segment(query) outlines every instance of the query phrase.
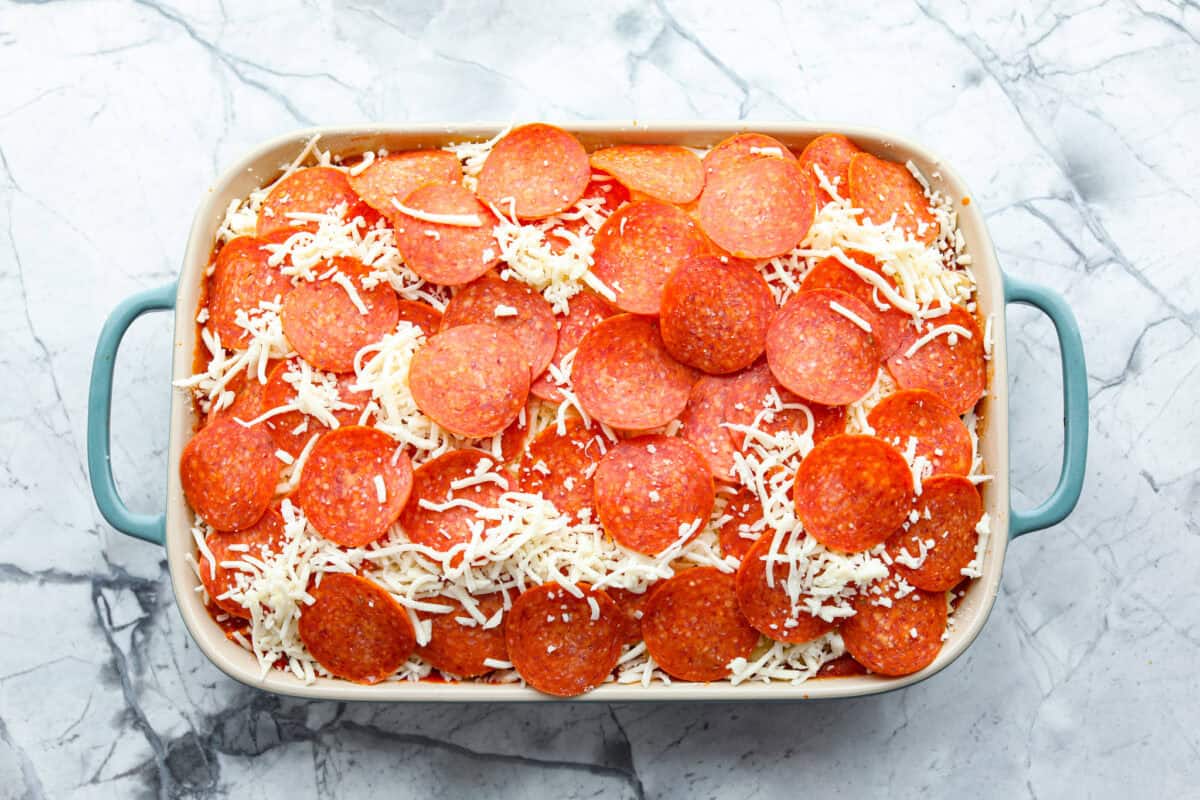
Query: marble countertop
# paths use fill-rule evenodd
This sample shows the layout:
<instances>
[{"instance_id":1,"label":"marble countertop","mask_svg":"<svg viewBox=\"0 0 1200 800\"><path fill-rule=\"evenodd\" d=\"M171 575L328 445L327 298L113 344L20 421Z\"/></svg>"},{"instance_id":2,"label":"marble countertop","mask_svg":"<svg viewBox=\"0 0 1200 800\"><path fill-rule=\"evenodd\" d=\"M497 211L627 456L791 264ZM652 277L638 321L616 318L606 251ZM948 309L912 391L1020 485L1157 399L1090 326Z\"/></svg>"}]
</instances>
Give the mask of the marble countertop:
<instances>
[{"instance_id":1,"label":"marble countertop","mask_svg":"<svg viewBox=\"0 0 1200 800\"><path fill-rule=\"evenodd\" d=\"M0 795L30 797L226 796L356 797L379 791L424 796L774 797L811 785L838 795L1100 797L1187 795L1200 779L1199 398L1200 251L1200 9L1192 2L985 2L847 3L568 3L552 18L545 2L280 2L23 0L0 7L0 290L0 365L11 381L0 410ZM934 680L882 697L813 705L348 705L280 699L234 684L204 659L180 624L160 549L121 536L104 523L89 496L85 463L86 390L96 333L119 299L175 277L194 209L214 176L259 140L313 123L517 118L824 120L874 125L922 141L961 170L986 213L1005 269L1063 292L1077 312L1088 349L1093 448L1081 506L1066 523L1013 544L996 610L974 647ZM162 314L134 325L117 365L114 464L124 494L136 509L157 510L164 494L170 323ZM1049 324L1032 312L1010 311L1014 501L1028 506L1047 494L1058 472L1060 436L1057 351Z\"/></svg>"}]
</instances>

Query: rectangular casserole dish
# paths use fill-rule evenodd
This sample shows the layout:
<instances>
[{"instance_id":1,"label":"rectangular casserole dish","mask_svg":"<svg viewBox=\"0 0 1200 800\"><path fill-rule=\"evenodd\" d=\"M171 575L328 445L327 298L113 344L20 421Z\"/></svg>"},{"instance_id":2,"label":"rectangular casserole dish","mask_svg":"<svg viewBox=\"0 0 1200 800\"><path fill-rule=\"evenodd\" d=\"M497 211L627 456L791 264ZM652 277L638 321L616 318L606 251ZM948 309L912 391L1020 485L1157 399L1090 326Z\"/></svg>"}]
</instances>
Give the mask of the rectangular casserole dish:
<instances>
[{"instance_id":1,"label":"rectangular casserole dish","mask_svg":"<svg viewBox=\"0 0 1200 800\"><path fill-rule=\"evenodd\" d=\"M873 129L805 123L754 124L698 123L564 123L589 149L609 143L672 143L705 148L734 133L749 129L771 135L797 151L818 134L839 131L875 155L903 163L911 158L934 187L953 200L978 284L979 313L993 316L992 384L983 402L980 448L987 470L995 478L982 486L985 510L991 515L991 532L981 578L974 581L958 607L955 626L934 662L918 673L894 679L871 675L815 680L798 685L776 682L655 684L651 686L604 684L576 701L716 701L816 699L860 696L898 689L934 675L960 655L980 633L998 593L1005 553L1010 539L1061 522L1075 506L1081 490L1086 457L1088 420L1085 365L1079 330L1069 309L1057 294L1004 275L998 265L979 205L963 201L971 195L959 177L934 155L913 143ZM171 391L166 511L158 515L133 514L117 496L109 461L109 426L113 365L121 337L133 320L149 311L175 310L172 379L188 378L192 371L197 329L194 320L204 271L210 259L215 236L229 202L272 180L314 134L321 134L321 146L346 156L385 146L393 151L492 138L503 126L492 124L449 125L415 124L320 128L297 131L261 145L222 174L201 203L192 226L178 282L132 296L117 307L102 330L93 366L89 402L88 459L94 496L103 515L118 531L165 546L176 599L188 630L206 656L227 675L250 686L292 696L338 700L491 702L549 700L554 698L518 685L395 681L366 687L327 678L305 685L290 674L273 670L263 679L253 655L227 639L208 615L195 588L197 580L185 557L193 547L189 512L179 482L180 453L195 425L192 402L185 392ZM1061 346L1064 392L1064 455L1060 480L1050 499L1032 511L1011 510L1008 465L1008 395L1005 305L1014 302L1035 306L1052 319Z\"/></svg>"}]
</instances>

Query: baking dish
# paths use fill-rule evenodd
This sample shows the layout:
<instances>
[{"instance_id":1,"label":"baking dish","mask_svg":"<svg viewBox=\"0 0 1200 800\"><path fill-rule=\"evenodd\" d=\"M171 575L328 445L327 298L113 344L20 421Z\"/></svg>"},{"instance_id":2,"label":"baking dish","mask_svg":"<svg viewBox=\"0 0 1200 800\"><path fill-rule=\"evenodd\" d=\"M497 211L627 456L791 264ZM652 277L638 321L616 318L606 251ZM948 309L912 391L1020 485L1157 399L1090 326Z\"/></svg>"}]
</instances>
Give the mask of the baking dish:
<instances>
[{"instance_id":1,"label":"baking dish","mask_svg":"<svg viewBox=\"0 0 1200 800\"><path fill-rule=\"evenodd\" d=\"M1078 502L1085 470L1088 418L1084 354L1077 325L1066 303L1055 293L1001 273L978 205L963 200L971 195L959 177L935 155L903 139L869 128L802 123L739 125L716 123L564 123L587 147L623 143L673 143L704 148L747 128L770 135L797 150L822 132L841 132L875 155L902 162L912 159L934 186L954 201L977 281L979 312L993 315L992 387L984 401L979 447L992 480L983 486L984 504L993 524L982 573L958 605L955 625L936 660L921 672L898 678L860 676L811 681L803 684L748 682L738 685L675 682L648 686L604 684L576 701L711 701L815 699L860 696L898 689L932 676L956 659L979 634L996 599L1009 540L1063 521ZM253 655L227 639L208 615L195 588L197 580L185 557L193 546L188 509L179 482L180 453L195 425L193 405L186 393L173 391L170 409L167 494L164 514L150 515L130 513L117 494L109 460L112 377L116 351L129 324L146 312L175 310L172 379L190 376L196 344L195 315L204 271L210 259L215 236L229 202L270 181L316 133L323 147L347 156L384 146L393 151L490 138L503 127L492 124L308 128L277 138L255 149L218 178L196 213L178 282L136 294L122 302L112 313L101 332L94 361L89 396L88 458L93 494L103 515L118 531L166 547L171 580L184 623L202 651L221 671L246 684L281 694L339 700L406 701L539 701L553 698L520 685L397 681L367 687L324 678L306 686L289 674L274 670L262 678ZM1008 467L1008 394L1005 307L1009 302L1031 305L1045 313L1055 326L1061 350L1064 392L1064 456L1058 485L1048 500L1030 512L1011 509Z\"/></svg>"}]
</instances>

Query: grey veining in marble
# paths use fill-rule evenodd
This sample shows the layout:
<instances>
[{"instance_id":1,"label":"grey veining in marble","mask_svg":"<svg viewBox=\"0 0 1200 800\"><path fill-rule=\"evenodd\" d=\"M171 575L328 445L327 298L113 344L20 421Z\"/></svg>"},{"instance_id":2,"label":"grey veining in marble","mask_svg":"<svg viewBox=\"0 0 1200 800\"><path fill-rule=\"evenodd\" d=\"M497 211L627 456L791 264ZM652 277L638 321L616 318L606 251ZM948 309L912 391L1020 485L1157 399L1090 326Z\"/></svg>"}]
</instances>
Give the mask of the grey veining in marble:
<instances>
[{"instance_id":1,"label":"grey veining in marble","mask_svg":"<svg viewBox=\"0 0 1200 800\"><path fill-rule=\"evenodd\" d=\"M780 797L814 786L841 796L1148 797L1193 795L1200 776L1200 488L1199 358L1200 7L1188 0L1097 0L1026 4L924 0L913 3L675 2L307 2L25 0L0 4L0 363L7 380L0 399L0 797L327 796ZM233 684L203 658L181 627L159 549L115 534L91 504L84 464L85 397L94 339L105 315L122 297L175 276L194 208L213 175L259 140L309 123L532 118L819 119L875 125L923 141L963 172L988 216L1004 268L1063 292L1078 313L1088 350L1093 444L1084 498L1070 521L1012 546L1000 599L985 632L962 659L930 682L883 697L809 706L352 706L282 700ZM160 315L135 325L118 360L114 455L119 484L135 509L155 510L163 498L169 322ZM1046 495L1058 470L1060 388L1051 326L1030 311L1010 311L1015 502L1028 505Z\"/></svg>"}]
</instances>

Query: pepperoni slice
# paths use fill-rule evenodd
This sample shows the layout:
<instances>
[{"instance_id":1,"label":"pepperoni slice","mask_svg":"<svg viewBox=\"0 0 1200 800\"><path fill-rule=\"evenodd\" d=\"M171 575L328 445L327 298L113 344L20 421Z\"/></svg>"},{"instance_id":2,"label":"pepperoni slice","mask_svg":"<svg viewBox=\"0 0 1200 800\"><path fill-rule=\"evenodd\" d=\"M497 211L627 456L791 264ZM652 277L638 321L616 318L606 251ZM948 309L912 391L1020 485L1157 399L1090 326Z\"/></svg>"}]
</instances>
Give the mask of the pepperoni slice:
<instances>
[{"instance_id":1,"label":"pepperoni slice","mask_svg":"<svg viewBox=\"0 0 1200 800\"><path fill-rule=\"evenodd\" d=\"M303 283L293 289L284 300L281 311L283 332L294 349L315 368L335 372L350 372L354 370L354 356L362 347L375 342L395 329L398 319L397 296L390 286L382 283L370 290L363 288L362 281L369 271L359 261L349 258L333 258L330 264L353 285L355 293L368 312L364 315L343 286L331 277Z\"/></svg>"},{"instance_id":2,"label":"pepperoni slice","mask_svg":"<svg viewBox=\"0 0 1200 800\"><path fill-rule=\"evenodd\" d=\"M664 346L657 326L652 319L625 313L602 321L580 342L573 365L572 378L576 394L588 414L612 426L629 430L643 430L663 425L675 418L684 410L697 375L690 369L674 360Z\"/></svg>"},{"instance_id":3,"label":"pepperoni slice","mask_svg":"<svg viewBox=\"0 0 1200 800\"><path fill-rule=\"evenodd\" d=\"M299 636L315 660L335 676L358 683L371 684L381 682L398 670L415 649L415 636L406 612L393 597L371 580L352 574L328 573L309 591L315 601L303 609L298 625Z\"/></svg>"},{"instance_id":4,"label":"pepperoni slice","mask_svg":"<svg viewBox=\"0 0 1200 800\"><path fill-rule=\"evenodd\" d=\"M429 339L412 357L409 374L410 390L419 409L445 429L460 436L475 438L488 437L502 431L515 419L526 402L530 380L528 364L519 342L509 333L493 325L463 325L445 330Z\"/></svg>"},{"instance_id":5,"label":"pepperoni slice","mask_svg":"<svg viewBox=\"0 0 1200 800\"><path fill-rule=\"evenodd\" d=\"M686 569L658 585L646 605L642 622L642 632L650 655L661 668L674 678L690 681L716 681L730 675L729 663L737 658L748 658L759 640L759 634L747 621L739 610L735 590L735 577L710 566Z\"/></svg>"},{"instance_id":6,"label":"pepperoni slice","mask_svg":"<svg viewBox=\"0 0 1200 800\"><path fill-rule=\"evenodd\" d=\"M424 302L399 299L398 304L399 320L408 322L420 328L427 338L437 333L441 325L443 316L441 312Z\"/></svg>"},{"instance_id":7,"label":"pepperoni slice","mask_svg":"<svg viewBox=\"0 0 1200 800\"><path fill-rule=\"evenodd\" d=\"M705 176L726 170L731 164L747 156L772 156L792 161L796 160L795 155L780 141L764 134L748 132L733 135L715 145L703 158L703 165Z\"/></svg>"},{"instance_id":8,"label":"pepperoni slice","mask_svg":"<svg viewBox=\"0 0 1200 800\"><path fill-rule=\"evenodd\" d=\"M356 194L368 205L387 217L397 212L393 201L401 202L415 190L427 184L436 183L451 184L461 182L462 170L457 156L445 150L420 150L400 152L376 159L358 175L348 175L348 182Z\"/></svg>"},{"instance_id":9,"label":"pepperoni slice","mask_svg":"<svg viewBox=\"0 0 1200 800\"><path fill-rule=\"evenodd\" d=\"M800 243L814 220L816 207L813 182L801 173L795 161L778 157L755 155L732 160L722 168L707 173L705 187L699 198L698 215L700 225L709 238L719 247L740 258L763 259L785 254Z\"/></svg>"},{"instance_id":10,"label":"pepperoni slice","mask_svg":"<svg viewBox=\"0 0 1200 800\"><path fill-rule=\"evenodd\" d=\"M845 408L840 406L826 406L801 400L779 383L765 363L760 363L735 377L726 399L725 418L730 425L753 426L767 434L776 435L784 431L802 434L812 429L813 444L818 444L831 436L845 432ZM731 429L730 434L737 448L744 451L748 448L750 434ZM813 418L810 424L808 416L798 405L806 407Z\"/></svg>"},{"instance_id":11,"label":"pepperoni slice","mask_svg":"<svg viewBox=\"0 0 1200 800\"><path fill-rule=\"evenodd\" d=\"M815 174L813 164L817 165L830 183L834 185L842 197L847 196L848 173L851 157L863 151L843 134L829 133L817 137L808 144L801 153L799 160L803 172ZM821 204L832 201L832 197L818 185L818 199Z\"/></svg>"},{"instance_id":12,"label":"pepperoni slice","mask_svg":"<svg viewBox=\"0 0 1200 800\"><path fill-rule=\"evenodd\" d=\"M579 418L566 421L566 433L560 435L555 425L548 428L535 438L521 464L520 473L521 490L533 494L540 494L555 505L559 512L573 517L585 511L592 513L594 502L593 475L600 461L611 445L598 428L590 431Z\"/></svg>"},{"instance_id":13,"label":"pepperoni slice","mask_svg":"<svg viewBox=\"0 0 1200 800\"><path fill-rule=\"evenodd\" d=\"M982 396L986 387L987 371L982 335L974 316L956 304L947 315L930 320L922 331L909 327L895 354L887 362L887 369L902 389L925 389L938 395L957 414L963 414L972 409ZM956 326L970 333L970 338L954 332L953 341L948 333L941 333L921 346L909 357L908 352L917 342L919 338L937 328L949 325Z\"/></svg>"},{"instance_id":14,"label":"pepperoni slice","mask_svg":"<svg viewBox=\"0 0 1200 800\"><path fill-rule=\"evenodd\" d=\"M591 169L584 146L570 133L554 126L536 123L515 128L496 143L484 164L478 179L477 195L482 200L508 213L511 208L520 219L539 219L567 210L581 198L591 177Z\"/></svg>"},{"instance_id":15,"label":"pepperoni slice","mask_svg":"<svg viewBox=\"0 0 1200 800\"><path fill-rule=\"evenodd\" d=\"M762 505L754 493L744 487L739 487L735 494L728 501L725 508L725 513L729 518L719 529L719 543L722 556L732 556L742 561L757 539L757 536L747 537L744 533L754 533L762 530L763 526L758 525L763 515Z\"/></svg>"},{"instance_id":16,"label":"pepperoni slice","mask_svg":"<svg viewBox=\"0 0 1200 800\"><path fill-rule=\"evenodd\" d=\"M748 367L763 353L768 327L777 307L765 281L755 268L740 262L724 263L716 256L702 256L685 261L667 279L662 295L660 327L664 343L670 353L680 362L712 374L727 374Z\"/></svg>"},{"instance_id":17,"label":"pepperoni slice","mask_svg":"<svg viewBox=\"0 0 1200 800\"><path fill-rule=\"evenodd\" d=\"M413 483L413 472L407 455L401 453L396 457L397 443L386 434L374 428L353 425L336 429L325 434L316 442L303 468L297 492L297 499L312 526L327 540L346 547L359 547L379 539L396 520L408 501ZM381 500L378 485L381 479L384 487Z\"/></svg>"},{"instance_id":18,"label":"pepperoni slice","mask_svg":"<svg viewBox=\"0 0 1200 800\"><path fill-rule=\"evenodd\" d=\"M767 333L766 354L770 370L783 386L802 398L831 407L860 400L872 387L878 374L879 356L873 336L834 308L841 307L865 320L870 313L866 306L846 293L828 289L799 292L780 309Z\"/></svg>"},{"instance_id":19,"label":"pepperoni slice","mask_svg":"<svg viewBox=\"0 0 1200 800\"><path fill-rule=\"evenodd\" d=\"M934 475L942 473L964 475L969 474L972 463L973 450L969 432L959 417L934 394L923 390L909 390L898 392L883 399L868 415L868 421L877 436L902 451L906 448L910 437L916 437L916 455L929 459Z\"/></svg>"},{"instance_id":20,"label":"pepperoni slice","mask_svg":"<svg viewBox=\"0 0 1200 800\"><path fill-rule=\"evenodd\" d=\"M471 448L465 448L450 451L421 465L413 472L413 489L410 501L401 514L399 522L410 540L443 552L448 551L453 545L471 540L470 523L477 519L473 508L458 506L439 511L422 507L420 501L424 500L434 504L443 504L453 500L461 500L485 507L493 506L505 489L490 481L459 489L452 488L453 483L475 475L482 462L486 462L485 470L496 462L488 453Z\"/></svg>"},{"instance_id":21,"label":"pepperoni slice","mask_svg":"<svg viewBox=\"0 0 1200 800\"><path fill-rule=\"evenodd\" d=\"M623 206L608 218L594 237L593 273L614 291L616 307L633 313L654 315L659 313L667 278L684 262L707 251L707 244L693 220L676 207L655 201L640 201Z\"/></svg>"},{"instance_id":22,"label":"pepperoni slice","mask_svg":"<svg viewBox=\"0 0 1200 800\"><path fill-rule=\"evenodd\" d=\"M488 272L499 260L500 249L492 232L498 221L495 215L460 184L428 184L415 190L403 200L405 208L428 214L474 217L480 222L479 226L463 226L422 220L394 208L389 216L395 232L396 245L406 265L422 278L434 283L450 286L466 284Z\"/></svg>"},{"instance_id":23,"label":"pepperoni slice","mask_svg":"<svg viewBox=\"0 0 1200 800\"><path fill-rule=\"evenodd\" d=\"M635 645L642 640L641 620L644 616L644 609L655 587L651 585L646 591L639 593L626 589L613 587L604 589L620 609L623 615L621 622L622 634L622 644Z\"/></svg>"},{"instance_id":24,"label":"pepperoni slice","mask_svg":"<svg viewBox=\"0 0 1200 800\"><path fill-rule=\"evenodd\" d=\"M266 419L263 423L276 446L294 457L298 456L312 436L330 430L321 421L298 410L291 410ZM297 361L279 363L270 373L262 395L262 406L265 411L278 408L296 400L295 384L286 381L290 371L301 372ZM339 402L352 404L352 408L334 410L333 415L341 426L356 425L372 395L370 391L351 391L357 379L353 373L346 373L336 377Z\"/></svg>"},{"instance_id":25,"label":"pepperoni slice","mask_svg":"<svg viewBox=\"0 0 1200 800\"><path fill-rule=\"evenodd\" d=\"M242 560L247 556L261 560L271 554L279 551L285 540L285 530L283 517L277 507L268 509L257 522L248 528L237 532L212 532L206 538L204 542L216 561L215 567L203 553L199 554L198 565L201 580L210 599L219 609L239 618L250 619L250 611L234 600L221 597L237 586L238 569L221 566L225 562Z\"/></svg>"},{"instance_id":26,"label":"pepperoni slice","mask_svg":"<svg viewBox=\"0 0 1200 800\"><path fill-rule=\"evenodd\" d=\"M342 218L351 219L361 215L371 225L378 217L361 203L359 197L352 189L345 173L331 167L318 166L300 169L283 179L270 191L259 212L256 227L256 235L261 238L276 233L290 234L300 231L317 229L316 223L300 223L287 215L293 213L326 214L343 203L347 209Z\"/></svg>"},{"instance_id":27,"label":"pepperoni slice","mask_svg":"<svg viewBox=\"0 0 1200 800\"><path fill-rule=\"evenodd\" d=\"M815 677L819 678L848 677L866 674L866 669L847 653L827 662L821 666Z\"/></svg>"},{"instance_id":28,"label":"pepperoni slice","mask_svg":"<svg viewBox=\"0 0 1200 800\"><path fill-rule=\"evenodd\" d=\"M893 560L893 571L918 588L933 592L943 592L953 588L963 579L962 571L974 558L978 534L976 527L983 513L982 502L977 488L969 479L956 475L937 475L926 480L915 507L921 516L905 530L897 531L887 542L887 550ZM919 558L922 552L926 553L920 566L912 567L895 559L899 557L906 561ZM908 553L906 559L901 551Z\"/></svg>"},{"instance_id":29,"label":"pepperoni slice","mask_svg":"<svg viewBox=\"0 0 1200 800\"><path fill-rule=\"evenodd\" d=\"M929 207L929 202L922 187L905 165L882 159L862 151L851 158L847 172L848 195L854 207L863 210L863 219L879 225L885 224L894 217L896 226L906 231L919 241L928 245L935 241L939 233L939 226Z\"/></svg>"},{"instance_id":30,"label":"pepperoni slice","mask_svg":"<svg viewBox=\"0 0 1200 800\"><path fill-rule=\"evenodd\" d=\"M681 531L693 527L693 537L710 517L714 502L714 488L708 464L695 448L682 439L658 435L649 435L621 441L611 448L602 459L594 475L595 498L597 514L605 531L624 547L650 555L657 555L680 540Z\"/></svg>"},{"instance_id":31,"label":"pepperoni slice","mask_svg":"<svg viewBox=\"0 0 1200 800\"><path fill-rule=\"evenodd\" d=\"M218 252L209 282L208 302L209 318L207 326L217 333L225 346L236 346L246 341L249 333L236 323L237 310L255 310L262 301L270 302L287 295L293 286L277 267L269 266L270 252L263 247L268 241L241 235L229 241Z\"/></svg>"},{"instance_id":32,"label":"pepperoni slice","mask_svg":"<svg viewBox=\"0 0 1200 800\"><path fill-rule=\"evenodd\" d=\"M546 232L546 239L552 251L557 254L563 253L572 242L564 233L569 232L578 235L592 235L607 217L630 199L629 191L620 183L605 175L594 173L583 195L576 205L583 207L586 200L601 199L601 204L593 209L595 213L571 213L566 216L575 218L561 218L562 222ZM597 222L597 214L601 218Z\"/></svg>"},{"instance_id":33,"label":"pepperoni slice","mask_svg":"<svg viewBox=\"0 0 1200 800\"><path fill-rule=\"evenodd\" d=\"M877 595L872 589L852 599L855 615L844 620L840 631L847 650L853 658L875 674L898 676L914 673L927 666L934 660L942 645L942 635L946 628L948 608L944 593L930 593L918 590L903 597L897 597L896 584L891 577L878 584L883 593ZM891 605L878 604L881 597L891 599Z\"/></svg>"},{"instance_id":34,"label":"pepperoni slice","mask_svg":"<svg viewBox=\"0 0 1200 800\"><path fill-rule=\"evenodd\" d=\"M886 359L895 353L907 331L912 329L912 317L890 304L886 310L881 310L875 303L876 288L861 278L835 257L829 257L817 263L806 275L801 284L801 290L832 289L842 291L858 299L870 312L866 319L871 327L881 359ZM896 283L889 277L883 274L882 269L876 259L868 254L851 250L845 254L861 266L879 275L894 288ZM887 304L886 299L880 295L879 300Z\"/></svg>"},{"instance_id":35,"label":"pepperoni slice","mask_svg":"<svg viewBox=\"0 0 1200 800\"><path fill-rule=\"evenodd\" d=\"M727 421L726 412L727 399L736 379L728 377L704 376L693 386L687 405L679 418L682 426L678 434L692 444L703 456L714 479L725 482L736 482L733 474L735 445L729 429L724 426Z\"/></svg>"},{"instance_id":36,"label":"pepperoni slice","mask_svg":"<svg viewBox=\"0 0 1200 800\"><path fill-rule=\"evenodd\" d=\"M778 564L769 565L765 560L772 552L771 547L775 533L770 531L761 535L742 559L736 580L736 593L740 610L750 624L769 639L789 643L801 643L809 641L834 629L835 625L809 613L804 605L805 597L801 595L799 604L794 606L785 587L789 574L788 567ZM768 568L771 572L773 584L768 586L767 579Z\"/></svg>"},{"instance_id":37,"label":"pepperoni slice","mask_svg":"<svg viewBox=\"0 0 1200 800\"><path fill-rule=\"evenodd\" d=\"M557 325L552 308L543 296L524 283L514 280L503 280L493 275L485 275L457 291L445 309L441 326L442 330L467 324L486 324L505 330L515 338L528 365L532 379L542 374L553 358L558 340Z\"/></svg>"},{"instance_id":38,"label":"pepperoni slice","mask_svg":"<svg viewBox=\"0 0 1200 800\"><path fill-rule=\"evenodd\" d=\"M220 531L239 531L249 527L259 520L270 504L281 464L274 454L275 448L270 436L262 429L245 427L229 417L218 417L199 430L183 448L180 464L180 477L185 498L193 510L210 525Z\"/></svg>"},{"instance_id":39,"label":"pepperoni slice","mask_svg":"<svg viewBox=\"0 0 1200 800\"><path fill-rule=\"evenodd\" d=\"M568 311L558 322L557 342L551 366L561 371L563 359L577 348L585 335L603 320L615 314L613 307L597 295L591 292L584 291L568 299ZM552 374L556 369L549 369L531 383L530 393L544 400L559 403L565 399L560 387L555 381Z\"/></svg>"},{"instance_id":40,"label":"pepperoni slice","mask_svg":"<svg viewBox=\"0 0 1200 800\"><path fill-rule=\"evenodd\" d=\"M245 371L239 371L226 385L225 390L233 392L235 396L232 403L218 411L210 411L205 419L205 426L216 419L227 417L247 422L253 420L262 413L265 385L259 382L257 373L247 377ZM266 366L266 372L268 376L280 362L276 360L269 360ZM194 371L200 371L208 368L206 364Z\"/></svg>"},{"instance_id":41,"label":"pepperoni slice","mask_svg":"<svg viewBox=\"0 0 1200 800\"><path fill-rule=\"evenodd\" d=\"M667 145L621 145L595 151L591 156L591 165L613 176L631 191L638 192L667 203L678 204L688 203L698 196L704 185L704 173L701 161L693 152L681 146Z\"/></svg>"},{"instance_id":42,"label":"pepperoni slice","mask_svg":"<svg viewBox=\"0 0 1200 800\"><path fill-rule=\"evenodd\" d=\"M479 677L495 669L484 662L488 660L508 661L503 620L500 624L487 628L468 612L464 605L454 598L439 595L430 602L450 606L452 610L445 613L417 612L418 618L430 621L432 629L430 641L425 645L417 647L417 654L439 671L461 678ZM504 595L500 592L474 596L480 614L489 621L504 608ZM472 620L470 626L459 620Z\"/></svg>"},{"instance_id":43,"label":"pepperoni slice","mask_svg":"<svg viewBox=\"0 0 1200 800\"><path fill-rule=\"evenodd\" d=\"M908 465L899 453L881 440L871 436L839 435L822 442L802 461L796 475L794 493L796 509L806 532L828 548L846 552L858 552L871 548L887 539L905 520L912 506L913 480Z\"/></svg>"},{"instance_id":44,"label":"pepperoni slice","mask_svg":"<svg viewBox=\"0 0 1200 800\"><path fill-rule=\"evenodd\" d=\"M525 414L518 413L517 418L505 428L501 434L500 447L500 454L501 460L507 463L513 462L520 457L526 447L529 431L529 421L530 413L527 409Z\"/></svg>"},{"instance_id":45,"label":"pepperoni slice","mask_svg":"<svg viewBox=\"0 0 1200 800\"><path fill-rule=\"evenodd\" d=\"M586 692L603 682L616 666L622 643L622 612L605 592L580 584L583 597L576 597L555 583L531 588L518 597L509 613L506 628L506 642L510 660L523 679L539 691L556 696L576 696Z\"/></svg>"}]
</instances>

